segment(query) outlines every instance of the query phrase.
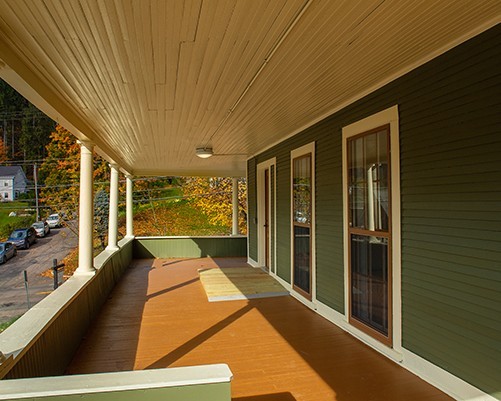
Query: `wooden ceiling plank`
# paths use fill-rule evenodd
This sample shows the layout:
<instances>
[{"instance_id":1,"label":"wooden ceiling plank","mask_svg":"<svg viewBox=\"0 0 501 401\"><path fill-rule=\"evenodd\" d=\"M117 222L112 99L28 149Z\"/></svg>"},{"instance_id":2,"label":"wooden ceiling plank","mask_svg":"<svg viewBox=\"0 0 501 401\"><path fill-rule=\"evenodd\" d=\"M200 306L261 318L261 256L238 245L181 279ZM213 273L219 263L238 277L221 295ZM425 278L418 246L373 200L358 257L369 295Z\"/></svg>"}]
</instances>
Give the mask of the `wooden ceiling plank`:
<instances>
[{"instance_id":1,"label":"wooden ceiling plank","mask_svg":"<svg viewBox=\"0 0 501 401\"><path fill-rule=\"evenodd\" d=\"M151 31L153 46L152 44L153 57L154 79L155 85L162 84L164 86L166 77L166 37L164 29L169 26L171 22L167 13L167 3L163 0L153 0L151 4Z\"/></svg>"},{"instance_id":2,"label":"wooden ceiling plank","mask_svg":"<svg viewBox=\"0 0 501 401\"><path fill-rule=\"evenodd\" d=\"M201 15L203 2L202 0L186 0L182 2L183 4L182 24L180 27L180 37L181 41L186 42L194 42L197 35L198 27L200 21L199 16Z\"/></svg>"},{"instance_id":3,"label":"wooden ceiling plank","mask_svg":"<svg viewBox=\"0 0 501 401\"><path fill-rule=\"evenodd\" d=\"M102 133L108 137L109 145L115 147L120 146L122 137L132 131L134 126L130 117L130 104L124 90L121 76L110 41L107 26L110 27L111 23L105 8L98 3L92 3L88 11L93 17L96 33L94 36L95 40L95 45L101 58L101 65L104 67L99 70L99 78L106 93L106 108L110 111L115 121L110 120L107 132ZM137 149L138 145L134 138L129 137L128 144Z\"/></svg>"},{"instance_id":4,"label":"wooden ceiling plank","mask_svg":"<svg viewBox=\"0 0 501 401\"><path fill-rule=\"evenodd\" d=\"M495 23L496 16L501 16L501 4L495 0L475 0L475 7L469 7L473 0L433 2L403 2L395 0L312 2L261 72L263 63L307 0L216 0L204 2L200 0L173 1L153 0L0 0L0 30L6 42L45 85L53 87L56 94L79 116L102 147L142 172L176 171L189 172L227 171L228 166L238 168L238 158L211 160L210 167L194 156L194 147L210 141L218 152L254 154L314 121L414 67L427 57Z\"/></svg>"},{"instance_id":5,"label":"wooden ceiling plank","mask_svg":"<svg viewBox=\"0 0 501 401\"><path fill-rule=\"evenodd\" d=\"M135 81L137 76L135 62L136 58L132 57L132 52L130 48L131 38L128 30L127 7L123 2L113 2L106 0L102 0L108 11L107 15L112 22L113 33L112 35L112 45L117 63L123 75L121 84L124 95L124 100L128 105L130 111L127 117L130 122L130 129L126 134L133 139L130 141L136 143L139 147L142 141L139 136L144 128L144 111L142 105L139 100L141 95L136 89ZM134 164L133 160L130 164Z\"/></svg>"},{"instance_id":6,"label":"wooden ceiling plank","mask_svg":"<svg viewBox=\"0 0 501 401\"><path fill-rule=\"evenodd\" d=\"M86 106L78 95L75 89L85 90L83 86L73 88L67 79L56 65L56 61L62 61L64 60L58 52L53 52L54 59L46 53L51 49L42 49L39 42L34 42L36 37L34 34L36 32L44 34L40 27L36 31L36 26L39 26L38 18L33 24L29 17L35 18L31 9L25 2L15 4L23 8L23 12L16 15L12 15L11 21L19 17L17 25L21 29L17 29L17 34L23 35L18 42L22 41L25 45L31 44L30 48L24 48L22 52L28 56L24 61L31 65L38 65L40 74L48 81L50 81L55 90L63 96L67 102L76 108ZM3 12L6 17L10 9L4 9ZM56 79L53 78L56 74Z\"/></svg>"},{"instance_id":7,"label":"wooden ceiling plank","mask_svg":"<svg viewBox=\"0 0 501 401\"><path fill-rule=\"evenodd\" d=\"M211 108L217 110L222 109L228 112L230 108L235 102L253 77L259 69L272 48L272 45L277 42L280 34L285 31L286 27L297 12L297 8L292 8L292 12L288 10L288 18L281 17L281 13L283 13L284 9L283 5L279 5L273 14L268 8L263 13L260 9L257 15L261 16L265 15L269 18L264 23L261 19L258 23L248 25L251 26L265 26L261 31L262 36L257 38L253 37L252 44L246 47L246 54L242 55L245 61L240 61L238 65L246 67L247 71L243 70L232 75L232 84L227 84L228 96L218 96L219 101L218 105ZM245 55L251 55L255 60L245 60ZM229 70L236 68L229 64ZM262 3L264 7L271 5L266 3ZM209 133L208 138L212 137L213 133ZM253 18L248 18L248 20L254 22ZM256 30L251 30L254 35ZM251 32L248 29L246 33ZM272 29L274 33L271 35ZM224 102L227 104L220 104Z\"/></svg>"},{"instance_id":8,"label":"wooden ceiling plank","mask_svg":"<svg viewBox=\"0 0 501 401\"><path fill-rule=\"evenodd\" d=\"M143 140L141 137L146 128L147 114L147 94L145 84L142 82L144 74L141 66L144 60L140 56L136 49L142 45L136 35L132 35L131 27L135 26L135 10L132 2L122 2L117 8L121 29L128 32L124 37L123 41L126 59L129 60L131 79L131 83L125 86L129 101L135 105L136 113L134 117L137 121L138 131L130 133L130 135L135 135L139 148Z\"/></svg>"},{"instance_id":9,"label":"wooden ceiling plank","mask_svg":"<svg viewBox=\"0 0 501 401\"><path fill-rule=\"evenodd\" d=\"M116 111L121 114L122 123L129 126L133 120L129 117L133 111L132 107L125 90L124 84L127 80L123 65L124 52L120 53L120 47L116 39L120 33L120 29L116 14L114 12L113 3L104 1L99 1L93 11L100 17L100 22L99 26L100 34L103 39L100 42L100 49L103 54L104 62L106 63L106 67L103 72L112 89L111 96L118 101L118 106L122 111ZM111 7L106 7L108 3Z\"/></svg>"}]
</instances>

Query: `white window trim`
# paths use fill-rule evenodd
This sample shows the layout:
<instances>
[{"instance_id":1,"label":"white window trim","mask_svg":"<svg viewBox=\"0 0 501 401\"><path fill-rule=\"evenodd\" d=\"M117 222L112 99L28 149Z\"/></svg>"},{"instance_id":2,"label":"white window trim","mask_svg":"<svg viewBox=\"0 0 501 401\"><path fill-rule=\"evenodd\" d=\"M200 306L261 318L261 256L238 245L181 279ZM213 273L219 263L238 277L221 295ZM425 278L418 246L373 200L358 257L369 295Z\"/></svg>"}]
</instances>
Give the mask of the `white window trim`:
<instances>
[{"instance_id":1,"label":"white window trim","mask_svg":"<svg viewBox=\"0 0 501 401\"><path fill-rule=\"evenodd\" d=\"M401 216L400 193L400 161L399 126L398 105L389 108L342 128L342 155L343 177L343 220L345 292L345 309L344 318L348 323L349 315L349 295L350 287L348 269L348 255L349 239L347 234L348 226L348 194L346 190L348 180L346 167L347 161L347 139L351 137L384 125L390 124L391 199L392 209L392 293L393 297L392 304L392 349L401 355L402 350L402 337L401 288ZM372 338L372 337L350 325L352 333L375 348L385 353L388 352L389 347Z\"/></svg>"},{"instance_id":2,"label":"white window trim","mask_svg":"<svg viewBox=\"0 0 501 401\"><path fill-rule=\"evenodd\" d=\"M265 250L264 246L265 238L265 230L262 224L264 220L265 207L264 203L265 199L262 189L264 185L264 171L274 165L274 196L275 204L271 205L269 212L268 221L271 221L271 208L274 208L275 214L274 212L275 219L274 223L275 231L274 235L270 235L268 246L271 252L271 244L273 240L275 244L274 248L275 252L270 256L275 260L273 264L276 269L276 158L272 158L260 163L256 167L256 183L257 191L256 189L257 201L257 240L258 254L256 263L258 267L265 267ZM271 175L270 177L269 184L271 186ZM270 268L269 272L272 273Z\"/></svg>"},{"instance_id":3,"label":"white window trim","mask_svg":"<svg viewBox=\"0 0 501 401\"><path fill-rule=\"evenodd\" d=\"M316 230L315 193L316 189L315 184L315 172L316 168L315 157L315 142L311 142L299 148L295 149L290 152L290 181L289 185L290 191L290 253L291 257L290 278L290 287L291 295L312 309L316 309ZM292 189L293 185L293 160L296 158L309 153L311 153L311 169L312 193L311 228L311 284L312 300L310 301L298 292L294 290L293 281L294 257L293 253L294 249L293 243L294 239L293 214L293 193Z\"/></svg>"}]
</instances>

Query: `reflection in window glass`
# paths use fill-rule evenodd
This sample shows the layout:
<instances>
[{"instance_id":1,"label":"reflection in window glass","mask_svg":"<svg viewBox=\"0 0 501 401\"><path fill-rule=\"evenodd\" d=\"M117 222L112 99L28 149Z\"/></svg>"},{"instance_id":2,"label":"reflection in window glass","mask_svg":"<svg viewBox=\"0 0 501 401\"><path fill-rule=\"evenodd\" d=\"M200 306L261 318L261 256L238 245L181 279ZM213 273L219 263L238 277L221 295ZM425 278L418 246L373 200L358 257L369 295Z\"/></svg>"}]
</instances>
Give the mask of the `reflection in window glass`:
<instances>
[{"instance_id":1,"label":"reflection in window glass","mask_svg":"<svg viewBox=\"0 0 501 401\"><path fill-rule=\"evenodd\" d=\"M389 151L389 126L384 126L349 139L347 143L348 165L348 199L350 274L350 317L372 330L370 334L376 336L380 333L386 338L390 337L391 325L391 280L390 249L391 240L390 225L390 205L389 190L390 186Z\"/></svg>"},{"instance_id":2,"label":"reflection in window glass","mask_svg":"<svg viewBox=\"0 0 501 401\"><path fill-rule=\"evenodd\" d=\"M294 229L294 285L307 293L310 293L310 246L311 240L309 227L295 226Z\"/></svg>"},{"instance_id":3,"label":"reflection in window glass","mask_svg":"<svg viewBox=\"0 0 501 401\"><path fill-rule=\"evenodd\" d=\"M293 170L292 174L293 182L293 186L292 190L293 196L293 254L293 280L294 288L303 291L307 296L311 295L311 241L312 197L311 167L312 159L311 153L306 155L293 159Z\"/></svg>"},{"instance_id":4,"label":"reflection in window glass","mask_svg":"<svg viewBox=\"0 0 501 401\"><path fill-rule=\"evenodd\" d=\"M302 157L294 159L293 164L293 218L296 223L311 224L311 155L309 154Z\"/></svg>"},{"instance_id":5,"label":"reflection in window glass","mask_svg":"<svg viewBox=\"0 0 501 401\"><path fill-rule=\"evenodd\" d=\"M349 166L348 174L349 186L348 190L349 198L349 209L350 226L373 231L387 231L389 218L388 187L388 143L389 137L388 132L385 128L380 131L355 138L348 142Z\"/></svg>"},{"instance_id":6,"label":"reflection in window glass","mask_svg":"<svg viewBox=\"0 0 501 401\"><path fill-rule=\"evenodd\" d=\"M351 313L353 317L385 335L388 334L388 245L388 239L374 236L351 235Z\"/></svg>"}]
</instances>

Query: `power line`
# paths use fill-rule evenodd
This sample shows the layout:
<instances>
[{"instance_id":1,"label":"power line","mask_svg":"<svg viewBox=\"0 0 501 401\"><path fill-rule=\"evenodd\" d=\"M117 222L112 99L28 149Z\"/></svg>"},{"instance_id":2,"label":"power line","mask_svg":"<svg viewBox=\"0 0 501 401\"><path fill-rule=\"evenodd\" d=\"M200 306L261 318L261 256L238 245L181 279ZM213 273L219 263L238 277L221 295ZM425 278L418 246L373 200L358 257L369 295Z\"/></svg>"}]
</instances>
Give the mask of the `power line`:
<instances>
[{"instance_id":1,"label":"power line","mask_svg":"<svg viewBox=\"0 0 501 401\"><path fill-rule=\"evenodd\" d=\"M74 181L74 183L69 184L47 185L38 185L39 190L40 189L45 189L62 188L79 187L79 181ZM173 188L174 187L166 187L158 188L153 188L141 190L134 190L134 192L145 192L149 190L153 191L158 190L165 190ZM96 186L106 186L110 184L110 182L108 181L102 181L98 182L94 182L93 185ZM34 185L29 185L28 184L27 189L34 189ZM120 180L120 183L125 183L125 180Z\"/></svg>"},{"instance_id":2,"label":"power line","mask_svg":"<svg viewBox=\"0 0 501 401\"><path fill-rule=\"evenodd\" d=\"M13 117L20 116L28 116L32 117L35 116L46 117L50 119L50 117L46 116L42 111L36 110L26 108L21 111L17 110L9 111L1 111L0 109L0 118L6 118L10 116L15 116Z\"/></svg>"},{"instance_id":3,"label":"power line","mask_svg":"<svg viewBox=\"0 0 501 401\"><path fill-rule=\"evenodd\" d=\"M222 194L231 194L233 191L219 191L215 192L208 192L200 194L193 194L165 197L152 198L148 197L133 200L134 203L148 202L150 201L177 200L181 200L185 199L207 197ZM35 201L34 197L29 199L19 199L18 201L22 202L26 202ZM61 202L59 205L63 204L74 203L79 203L75 200L69 200L66 202ZM11 206L1 207L0 209L10 209L8 208L16 209L20 209L19 207ZM42 207L49 207L58 206L58 205L43 205ZM122 205L126 203L123 201L118 204ZM61 199L68 199L69 195Z\"/></svg>"}]
</instances>

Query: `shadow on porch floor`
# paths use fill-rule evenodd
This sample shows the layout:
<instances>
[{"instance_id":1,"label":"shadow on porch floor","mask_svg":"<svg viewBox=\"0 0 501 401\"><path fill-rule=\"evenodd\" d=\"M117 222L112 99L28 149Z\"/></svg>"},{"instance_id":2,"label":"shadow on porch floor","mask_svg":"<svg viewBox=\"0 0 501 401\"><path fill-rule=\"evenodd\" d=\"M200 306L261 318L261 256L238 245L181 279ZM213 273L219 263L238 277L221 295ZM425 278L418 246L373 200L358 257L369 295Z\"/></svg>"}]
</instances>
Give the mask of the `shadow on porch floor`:
<instances>
[{"instance_id":1,"label":"shadow on porch floor","mask_svg":"<svg viewBox=\"0 0 501 401\"><path fill-rule=\"evenodd\" d=\"M284 297L209 303L198 277L198 268L246 266L244 259L205 259L175 260L136 260L115 289L88 333L74 359L68 368L67 374L104 372L184 366L227 362L234 375L232 393L233 401L281 401L326 400L349 401L369 400L400 401L424 400L428 401L451 400L448 396L368 347L310 310L290 296Z\"/></svg>"}]
</instances>

